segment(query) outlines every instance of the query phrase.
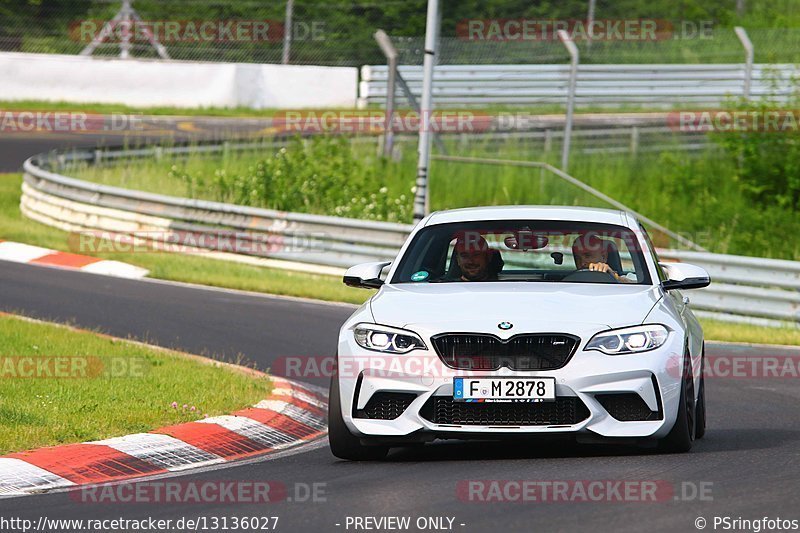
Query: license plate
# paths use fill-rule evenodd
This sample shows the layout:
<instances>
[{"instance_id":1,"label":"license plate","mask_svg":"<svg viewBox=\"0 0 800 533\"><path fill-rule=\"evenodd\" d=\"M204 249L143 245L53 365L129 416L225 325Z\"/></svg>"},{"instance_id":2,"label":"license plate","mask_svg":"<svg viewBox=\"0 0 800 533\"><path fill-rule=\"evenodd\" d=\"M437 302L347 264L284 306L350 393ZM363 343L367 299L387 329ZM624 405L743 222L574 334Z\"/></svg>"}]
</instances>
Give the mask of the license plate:
<instances>
[{"instance_id":1,"label":"license plate","mask_svg":"<svg viewBox=\"0 0 800 533\"><path fill-rule=\"evenodd\" d=\"M454 383L453 396L456 401L482 401L486 402L507 401L536 402L554 401L556 397L555 392L555 378L512 378L454 377Z\"/></svg>"}]
</instances>

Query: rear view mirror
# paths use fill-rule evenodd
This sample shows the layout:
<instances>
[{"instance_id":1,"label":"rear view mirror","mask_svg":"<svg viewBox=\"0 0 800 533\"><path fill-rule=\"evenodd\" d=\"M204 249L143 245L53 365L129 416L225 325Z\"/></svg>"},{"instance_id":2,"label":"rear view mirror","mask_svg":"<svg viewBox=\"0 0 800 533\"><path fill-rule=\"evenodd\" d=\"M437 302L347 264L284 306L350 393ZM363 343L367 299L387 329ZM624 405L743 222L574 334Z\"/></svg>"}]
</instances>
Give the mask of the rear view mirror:
<instances>
[{"instance_id":1,"label":"rear view mirror","mask_svg":"<svg viewBox=\"0 0 800 533\"><path fill-rule=\"evenodd\" d=\"M706 270L698 266L685 263L658 263L664 271L668 279L661 284L665 290L702 288L708 286L711 282L710 277Z\"/></svg>"},{"instance_id":2,"label":"rear view mirror","mask_svg":"<svg viewBox=\"0 0 800 533\"><path fill-rule=\"evenodd\" d=\"M527 230L521 230L504 239L504 244L510 249L525 251L541 249L547 246L550 240L545 236L535 234L531 231Z\"/></svg>"},{"instance_id":3,"label":"rear view mirror","mask_svg":"<svg viewBox=\"0 0 800 533\"><path fill-rule=\"evenodd\" d=\"M347 270L344 275L343 282L348 286L360 288L379 288L385 283L380 278L381 272L386 266L391 265L391 262L370 262L360 264L352 267Z\"/></svg>"}]
</instances>

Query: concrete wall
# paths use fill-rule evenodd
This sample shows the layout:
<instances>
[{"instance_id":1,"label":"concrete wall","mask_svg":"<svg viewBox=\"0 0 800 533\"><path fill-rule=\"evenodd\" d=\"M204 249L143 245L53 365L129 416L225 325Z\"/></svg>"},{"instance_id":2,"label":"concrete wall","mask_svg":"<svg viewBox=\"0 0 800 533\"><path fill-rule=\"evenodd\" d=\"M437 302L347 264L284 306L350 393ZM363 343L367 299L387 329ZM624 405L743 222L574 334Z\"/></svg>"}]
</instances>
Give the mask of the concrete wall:
<instances>
[{"instance_id":1,"label":"concrete wall","mask_svg":"<svg viewBox=\"0 0 800 533\"><path fill-rule=\"evenodd\" d=\"M0 53L0 100L30 100L63 101L79 103L119 103L137 107L159 106L194 107L228 107L243 106L260 108L354 107L357 94L357 68L255 64L213 63L132 59L124 60L61 55L13 53Z\"/></svg>"}]
</instances>

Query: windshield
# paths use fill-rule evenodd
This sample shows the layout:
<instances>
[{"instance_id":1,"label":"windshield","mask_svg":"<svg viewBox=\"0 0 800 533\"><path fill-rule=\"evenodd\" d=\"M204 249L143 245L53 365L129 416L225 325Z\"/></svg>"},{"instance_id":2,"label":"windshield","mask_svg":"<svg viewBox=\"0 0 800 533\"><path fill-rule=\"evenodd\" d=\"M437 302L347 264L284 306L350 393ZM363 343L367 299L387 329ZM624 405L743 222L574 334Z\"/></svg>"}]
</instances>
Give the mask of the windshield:
<instances>
[{"instance_id":1,"label":"windshield","mask_svg":"<svg viewBox=\"0 0 800 533\"><path fill-rule=\"evenodd\" d=\"M514 220L510 221L481 221L433 225L419 231L401 259L391 283L467 283L476 281L491 282L516 282L618 283L651 284L642 251L632 230L616 225L567 221Z\"/></svg>"}]
</instances>

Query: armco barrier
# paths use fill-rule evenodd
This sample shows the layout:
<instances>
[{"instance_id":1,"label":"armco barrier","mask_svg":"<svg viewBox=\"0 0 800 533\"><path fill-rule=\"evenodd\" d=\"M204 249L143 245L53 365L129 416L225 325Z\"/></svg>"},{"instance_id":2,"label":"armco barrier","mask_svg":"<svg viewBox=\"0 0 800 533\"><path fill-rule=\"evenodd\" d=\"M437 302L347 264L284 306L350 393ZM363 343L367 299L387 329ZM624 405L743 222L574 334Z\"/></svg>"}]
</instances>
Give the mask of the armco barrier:
<instances>
[{"instance_id":1,"label":"armco barrier","mask_svg":"<svg viewBox=\"0 0 800 533\"><path fill-rule=\"evenodd\" d=\"M285 212L199 200L180 198L107 186L71 178L52 171L70 159L87 160L152 156L153 149L97 153L90 151L35 156L25 162L21 209L27 217L69 231L104 231L124 235L154 232L153 245L170 241L170 236L182 232L200 236L226 230L245 233L256 241L269 238L276 239L287 248L263 252L248 249L247 256L222 253L221 258L282 260L311 265L323 272L340 273L342 268L361 262L393 259L411 229L411 225ZM674 250L659 250L663 260L691 262L708 269L713 281L710 287L685 293L691 300L692 308L703 314L728 320L755 322L770 325L790 322L800 327L800 262ZM188 148L176 147L162 152L184 153ZM223 148L211 146L204 149L212 152Z\"/></svg>"},{"instance_id":2,"label":"armco barrier","mask_svg":"<svg viewBox=\"0 0 800 533\"><path fill-rule=\"evenodd\" d=\"M745 64L580 64L577 77L576 104L581 105L618 105L635 104L694 107L705 105L718 106L727 96L741 96L744 90ZM566 64L524 65L439 65L434 72L434 96L437 106L485 105L494 104L523 105L546 103L561 103L566 102L570 67ZM772 94L771 80L776 80L778 95L790 95L793 90L793 79L799 71L794 65L754 65L750 93L754 97ZM388 70L386 65L368 65L362 67L359 89L359 105L384 104L386 98ZM397 68L415 96L420 97L422 83L422 66L402 65Z\"/></svg>"}]
</instances>

